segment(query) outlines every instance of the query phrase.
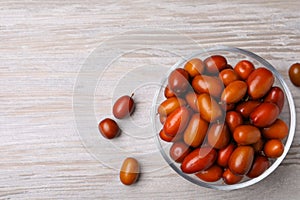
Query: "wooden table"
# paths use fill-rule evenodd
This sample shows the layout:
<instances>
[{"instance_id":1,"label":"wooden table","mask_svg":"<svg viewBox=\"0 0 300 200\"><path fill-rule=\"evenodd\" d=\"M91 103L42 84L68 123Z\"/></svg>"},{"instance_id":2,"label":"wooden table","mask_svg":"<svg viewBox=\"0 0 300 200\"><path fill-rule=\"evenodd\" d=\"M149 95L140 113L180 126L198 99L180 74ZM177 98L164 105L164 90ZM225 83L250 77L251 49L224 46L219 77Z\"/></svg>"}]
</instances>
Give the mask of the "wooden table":
<instances>
[{"instance_id":1,"label":"wooden table","mask_svg":"<svg viewBox=\"0 0 300 200\"><path fill-rule=\"evenodd\" d=\"M300 1L252 1L246 4L243 0L227 1L163 1L155 0L148 2L137 0L129 2L123 1L70 0L66 1L15 1L9 0L0 2L0 124L0 199L9 199L163 199L299 199L300 171L300 128L298 122L293 143L287 157L274 173L259 183L244 189L227 192L203 188L186 181L169 168L158 152L153 141L149 108L162 75L157 70L165 71L179 59L199 50L219 45L234 46L254 52L269 61L282 75L293 95L298 119L300 119L299 111L300 95L299 89L293 86L288 77L288 68L292 63L299 62L300 48ZM105 140L97 133L97 122L105 116L111 116L111 105L118 95L134 90L137 103L137 111L132 118L119 122L124 132L120 137L112 141ZM143 172L138 183L130 187L124 186L119 182L118 171L122 161L127 156L136 156L140 161ZM85 73L85 69L90 66L95 67L95 73Z\"/></svg>"}]
</instances>

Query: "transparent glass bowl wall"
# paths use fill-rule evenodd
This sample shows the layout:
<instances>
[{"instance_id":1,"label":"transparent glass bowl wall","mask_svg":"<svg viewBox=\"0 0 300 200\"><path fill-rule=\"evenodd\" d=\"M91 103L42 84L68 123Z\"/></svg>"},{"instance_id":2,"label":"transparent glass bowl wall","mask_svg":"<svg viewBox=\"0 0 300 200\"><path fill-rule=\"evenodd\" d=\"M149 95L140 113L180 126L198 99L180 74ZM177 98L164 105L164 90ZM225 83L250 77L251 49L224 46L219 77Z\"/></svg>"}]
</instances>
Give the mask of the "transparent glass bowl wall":
<instances>
[{"instance_id":1,"label":"transparent glass bowl wall","mask_svg":"<svg viewBox=\"0 0 300 200\"><path fill-rule=\"evenodd\" d=\"M253 53L242 49L231 47L222 46L220 47L212 48L207 50L198 52L185 59L183 59L178 62L171 68L162 81L162 86L154 98L152 107L153 125L153 129L157 134L157 145L163 157L170 167L172 167L178 174L191 182L200 186L221 190L230 190L242 188L252 185L262 180L273 172L278 167L285 157L289 150L294 137L296 122L296 116L295 107L291 93L282 77L274 67L264 59ZM285 148L283 154L278 158L272 161L271 165L263 174L256 178L250 179L245 178L239 183L232 185L226 185L222 180L212 183L205 182L201 180L193 174L188 174L181 172L180 165L172 160L169 155L169 149L173 143L168 143L160 139L159 135L162 125L159 120L159 116L156 114L158 105L165 99L164 94L164 89L167 84L168 75L176 68L182 68L187 61L192 58L199 58L202 60L212 55L223 55L233 67L238 62L245 59L251 61L257 69L259 67L264 67L273 72L275 79L274 85L279 87L285 92L285 104L279 118L283 119L289 126L289 133L287 137L284 141Z\"/></svg>"}]
</instances>

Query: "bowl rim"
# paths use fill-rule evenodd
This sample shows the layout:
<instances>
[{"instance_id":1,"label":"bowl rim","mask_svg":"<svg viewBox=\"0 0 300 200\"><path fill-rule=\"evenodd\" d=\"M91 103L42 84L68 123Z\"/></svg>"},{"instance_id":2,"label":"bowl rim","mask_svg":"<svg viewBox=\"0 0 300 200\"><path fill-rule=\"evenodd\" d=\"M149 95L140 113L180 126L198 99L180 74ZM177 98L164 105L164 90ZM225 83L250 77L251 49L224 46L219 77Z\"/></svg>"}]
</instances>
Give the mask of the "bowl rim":
<instances>
[{"instance_id":1,"label":"bowl rim","mask_svg":"<svg viewBox=\"0 0 300 200\"><path fill-rule=\"evenodd\" d=\"M261 57L247 50L235 47L225 46L217 46L197 51L186 58L182 58L171 67L168 71L168 75L176 68L180 67L186 61L193 58L205 53L221 52L221 51L234 53L238 53L249 57L257 61L265 67L272 71L276 78L279 82L284 91L287 101L290 114L289 119L289 131L287 139L286 139L284 151L282 155L274 161L272 165L262 174L258 177L247 180L247 181L231 185L215 185L208 182L201 181L200 179L192 178L190 175L183 172L178 168L166 153L163 148L161 144L161 140L158 133L157 133L155 138L156 144L162 156L169 166L181 176L187 180L197 185L208 188L219 190L232 190L244 188L255 184L264 179L272 173L279 166L286 156L291 146L294 137L296 126L296 113L295 106L292 94L289 89L286 83L280 73L267 61ZM153 131L157 132L156 123L156 105L160 94L163 87L161 87L156 93L153 100L152 113L152 119ZM166 80L165 76L161 81L161 86L163 86Z\"/></svg>"}]
</instances>

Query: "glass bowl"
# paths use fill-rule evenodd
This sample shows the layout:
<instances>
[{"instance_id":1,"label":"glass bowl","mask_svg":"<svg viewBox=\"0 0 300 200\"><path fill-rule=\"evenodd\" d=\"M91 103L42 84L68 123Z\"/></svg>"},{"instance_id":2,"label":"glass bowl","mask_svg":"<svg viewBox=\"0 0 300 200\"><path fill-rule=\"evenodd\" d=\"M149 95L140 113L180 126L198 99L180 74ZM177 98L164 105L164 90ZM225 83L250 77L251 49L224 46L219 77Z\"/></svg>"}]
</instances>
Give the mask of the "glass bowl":
<instances>
[{"instance_id":1,"label":"glass bowl","mask_svg":"<svg viewBox=\"0 0 300 200\"><path fill-rule=\"evenodd\" d=\"M287 85L282 77L274 67L264 59L253 53L242 49L231 47L221 46L205 50L203 50L196 53L187 58L182 59L179 61L170 69L161 83L161 87L154 98L152 107L153 125L153 130L157 133L156 142L161 154L169 166L181 176L191 182L200 186L221 190L232 190L246 187L254 184L262 180L272 173L280 164L288 153L294 137L296 117L294 101L290 91ZM282 155L276 159L272 159L270 167L265 172L259 176L251 179L244 177L241 182L231 185L225 184L222 179L216 182L206 182L201 180L194 174L187 174L181 171L180 164L173 161L169 154L169 150L173 142L166 142L160 139L159 132L163 126L160 121L157 112L158 105L165 100L164 93L164 89L167 84L169 74L176 68L183 68L185 63L192 58L198 58L202 60L213 55L223 55L227 60L233 67L239 61L245 59L250 61L254 64L255 68L262 67L269 69L273 74L275 78L274 86L278 86L284 91L285 97L285 103L279 118L285 121L289 127L289 132L287 137L282 141L285 147Z\"/></svg>"}]
</instances>

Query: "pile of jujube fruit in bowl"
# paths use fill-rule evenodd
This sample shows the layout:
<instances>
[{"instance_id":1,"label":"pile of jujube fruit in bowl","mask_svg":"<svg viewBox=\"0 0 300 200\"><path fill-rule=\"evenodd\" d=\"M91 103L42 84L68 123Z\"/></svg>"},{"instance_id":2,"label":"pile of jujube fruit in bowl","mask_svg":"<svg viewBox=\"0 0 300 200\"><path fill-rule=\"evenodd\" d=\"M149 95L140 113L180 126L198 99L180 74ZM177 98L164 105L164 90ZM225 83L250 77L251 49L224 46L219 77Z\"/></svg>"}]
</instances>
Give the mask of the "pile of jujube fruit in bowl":
<instances>
[{"instance_id":1,"label":"pile of jujube fruit in bowl","mask_svg":"<svg viewBox=\"0 0 300 200\"><path fill-rule=\"evenodd\" d=\"M285 94L282 89L274 84L275 78L272 72L265 67L255 66L250 60L239 60L235 66L231 66L227 61L226 57L221 55L213 55L204 59L194 58L189 60L180 68L176 68L169 74L164 91L165 98L159 105L157 110L159 119L162 125L159 135L160 140L172 143L168 153L173 162L179 163L182 172L188 174L194 174L201 180L207 182L216 182L221 180L228 185L239 183L244 178L251 179L259 176L269 168L273 160L281 156L284 151L284 141L288 134L289 128L286 122L279 117L284 106Z\"/></svg>"}]
</instances>

